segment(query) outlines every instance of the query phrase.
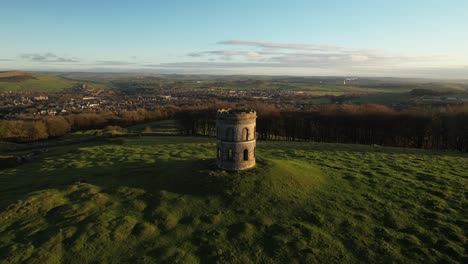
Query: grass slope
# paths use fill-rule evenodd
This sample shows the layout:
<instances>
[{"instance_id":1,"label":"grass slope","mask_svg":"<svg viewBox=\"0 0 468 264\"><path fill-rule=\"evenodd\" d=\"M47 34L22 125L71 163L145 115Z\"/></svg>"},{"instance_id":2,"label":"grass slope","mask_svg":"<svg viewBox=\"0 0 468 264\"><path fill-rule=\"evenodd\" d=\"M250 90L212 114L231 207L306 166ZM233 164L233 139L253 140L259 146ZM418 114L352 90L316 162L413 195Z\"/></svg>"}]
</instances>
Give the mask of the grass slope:
<instances>
[{"instance_id":1,"label":"grass slope","mask_svg":"<svg viewBox=\"0 0 468 264\"><path fill-rule=\"evenodd\" d=\"M0 258L7 263L88 263L92 262L183 263L213 262L228 263L319 263L442 262L447 263L466 262L466 197L468 170L468 156L448 153L443 154L424 151L351 145L274 142L258 142L258 163L255 169L230 173L214 169L215 144L212 139L184 137L144 137L77 146L57 147L42 155L39 160L19 167L0 171Z\"/></svg>"},{"instance_id":2,"label":"grass slope","mask_svg":"<svg viewBox=\"0 0 468 264\"><path fill-rule=\"evenodd\" d=\"M81 82L62 78L48 74L36 73L20 71L7 71L5 72L0 72L0 90L4 90L33 91L40 91L55 92L78 85ZM102 88L100 84L94 84L93 87L98 88Z\"/></svg>"}]
</instances>

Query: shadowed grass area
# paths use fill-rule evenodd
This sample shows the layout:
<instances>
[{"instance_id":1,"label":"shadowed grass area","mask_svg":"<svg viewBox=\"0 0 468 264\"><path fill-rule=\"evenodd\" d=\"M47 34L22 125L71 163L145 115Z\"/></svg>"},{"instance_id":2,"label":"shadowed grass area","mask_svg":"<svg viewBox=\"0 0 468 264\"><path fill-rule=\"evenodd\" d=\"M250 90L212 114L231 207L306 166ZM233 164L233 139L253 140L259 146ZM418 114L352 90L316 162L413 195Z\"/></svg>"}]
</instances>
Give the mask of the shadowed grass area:
<instances>
[{"instance_id":1,"label":"shadowed grass area","mask_svg":"<svg viewBox=\"0 0 468 264\"><path fill-rule=\"evenodd\" d=\"M120 139L112 141L54 148L34 162L0 172L0 259L13 263L88 263L92 262L183 263L215 262L226 263L255 263L259 262L294 263L305 262L309 263L442 262L453 263L466 261L466 195L468 171L468 156L454 153L438 153L416 150L332 144L277 142L258 142L256 168L240 172L217 171L214 164L215 144L212 139L184 137L143 137L136 139Z\"/></svg>"}]
</instances>

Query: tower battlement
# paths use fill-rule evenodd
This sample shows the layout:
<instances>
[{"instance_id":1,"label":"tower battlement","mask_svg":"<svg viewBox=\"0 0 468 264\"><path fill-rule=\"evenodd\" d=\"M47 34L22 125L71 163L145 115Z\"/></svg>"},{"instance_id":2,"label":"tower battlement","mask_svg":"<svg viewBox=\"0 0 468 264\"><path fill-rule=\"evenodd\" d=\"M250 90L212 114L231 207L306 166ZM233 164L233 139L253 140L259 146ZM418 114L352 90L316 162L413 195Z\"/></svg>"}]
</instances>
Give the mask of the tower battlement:
<instances>
[{"instance_id":1,"label":"tower battlement","mask_svg":"<svg viewBox=\"0 0 468 264\"><path fill-rule=\"evenodd\" d=\"M220 169L231 170L240 170L250 168L255 166L256 134L256 112L251 109L221 109L217 111L217 118L216 122L217 126L217 164Z\"/></svg>"},{"instance_id":2,"label":"tower battlement","mask_svg":"<svg viewBox=\"0 0 468 264\"><path fill-rule=\"evenodd\" d=\"M217 112L217 118L220 119L229 119L236 120L251 119L251 118L255 119L256 117L256 113L257 112L252 109L231 109L227 108L229 109L219 109Z\"/></svg>"}]
</instances>

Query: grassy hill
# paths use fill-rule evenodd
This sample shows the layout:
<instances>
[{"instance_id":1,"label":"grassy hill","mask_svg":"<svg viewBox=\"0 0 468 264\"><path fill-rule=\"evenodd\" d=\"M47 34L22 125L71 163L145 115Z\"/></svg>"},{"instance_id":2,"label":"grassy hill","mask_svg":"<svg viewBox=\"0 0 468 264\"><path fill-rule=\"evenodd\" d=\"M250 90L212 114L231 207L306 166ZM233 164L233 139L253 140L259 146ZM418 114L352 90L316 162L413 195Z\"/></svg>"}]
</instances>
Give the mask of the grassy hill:
<instances>
[{"instance_id":1,"label":"grassy hill","mask_svg":"<svg viewBox=\"0 0 468 264\"><path fill-rule=\"evenodd\" d=\"M62 78L54 75L21 71L4 71L0 73L0 90L9 90L32 91L39 91L56 92L68 88L75 86L83 82Z\"/></svg>"},{"instance_id":2,"label":"grassy hill","mask_svg":"<svg viewBox=\"0 0 468 264\"><path fill-rule=\"evenodd\" d=\"M33 162L15 168L0 170L0 258L9 263L88 263L92 262L181 263L215 262L226 263L385 263L438 262L448 263L467 262L466 250L467 203L465 197L468 186L468 156L463 154L352 145L276 142L258 142L257 165L254 169L240 172L227 172L216 170L214 165L215 143L213 139L185 137L143 137L135 139L117 139L106 142L52 148Z\"/></svg>"}]
</instances>

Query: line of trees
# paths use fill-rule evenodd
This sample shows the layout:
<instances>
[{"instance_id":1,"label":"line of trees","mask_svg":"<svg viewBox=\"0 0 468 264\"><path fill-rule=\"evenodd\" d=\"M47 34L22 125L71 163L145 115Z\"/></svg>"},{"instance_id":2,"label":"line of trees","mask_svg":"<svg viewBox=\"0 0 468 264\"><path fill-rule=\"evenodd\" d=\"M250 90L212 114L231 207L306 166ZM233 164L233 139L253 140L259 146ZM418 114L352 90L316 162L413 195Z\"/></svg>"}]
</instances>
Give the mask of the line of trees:
<instances>
[{"instance_id":1,"label":"line of trees","mask_svg":"<svg viewBox=\"0 0 468 264\"><path fill-rule=\"evenodd\" d=\"M448 149L468 152L468 105L462 106L442 108L433 111L423 110L417 110L397 112L385 106L372 104L362 105L323 105L311 110L280 109L272 105L258 104L248 106L257 110L257 138L261 140L303 140L321 142L372 144L388 146L435 149ZM134 111L123 111L119 113L86 113L73 115L48 117L39 120L21 121L10 121L0 120L0 140L5 140L17 142L29 142L43 139L59 137L74 131L104 128L108 126L127 126L148 121L174 118L178 124L180 135L191 135L216 136L216 110L225 107L237 107L229 103L207 106L185 107L184 108L170 107L152 111L141 109Z\"/></svg>"},{"instance_id":2,"label":"line of trees","mask_svg":"<svg viewBox=\"0 0 468 264\"><path fill-rule=\"evenodd\" d=\"M396 112L389 108L381 105L367 104L369 105L331 105L308 111L292 110L279 110L273 107L262 107L256 110L258 114L257 123L257 138L263 140L304 140L322 142L369 144L375 144L386 146L434 149L448 149L468 152L468 107L457 107L445 109L441 111L430 112L421 110L415 111ZM194 135L215 136L216 132L215 123L216 109L210 108L202 109L189 109L176 113L175 117L179 124L181 133L187 135Z\"/></svg>"},{"instance_id":3,"label":"line of trees","mask_svg":"<svg viewBox=\"0 0 468 264\"><path fill-rule=\"evenodd\" d=\"M63 116L51 116L36 120L24 120L14 121L0 120L0 140L16 142L30 142L44 139L61 137L73 131L96 129L104 128L108 126L127 126L152 120L158 120L167 119L172 116L174 110L169 108L150 111L143 109L138 109L134 111L124 111L117 113L110 112L100 113L86 113Z\"/></svg>"}]
</instances>

